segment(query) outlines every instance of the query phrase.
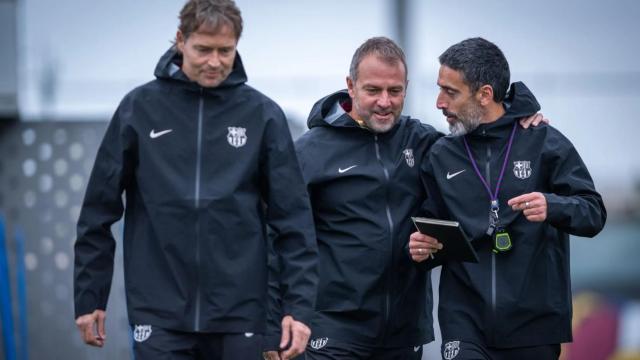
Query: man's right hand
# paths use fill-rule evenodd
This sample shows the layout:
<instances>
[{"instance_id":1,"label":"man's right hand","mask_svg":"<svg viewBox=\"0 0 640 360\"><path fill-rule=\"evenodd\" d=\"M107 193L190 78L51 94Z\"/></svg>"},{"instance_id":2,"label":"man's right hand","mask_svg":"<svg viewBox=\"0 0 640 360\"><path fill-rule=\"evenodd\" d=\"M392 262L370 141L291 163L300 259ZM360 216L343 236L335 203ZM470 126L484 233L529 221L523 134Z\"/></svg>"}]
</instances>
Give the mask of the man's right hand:
<instances>
[{"instance_id":1,"label":"man's right hand","mask_svg":"<svg viewBox=\"0 0 640 360\"><path fill-rule=\"evenodd\" d=\"M301 354L305 351L311 332L308 326L301 322L295 320L292 316L288 315L283 318L281 325L282 327L282 333L280 347L281 349L285 349L289 344L289 348L280 352L280 358L284 360L291 359Z\"/></svg>"},{"instance_id":2,"label":"man's right hand","mask_svg":"<svg viewBox=\"0 0 640 360\"><path fill-rule=\"evenodd\" d=\"M443 244L439 242L434 238L423 234L419 232L415 232L410 235L409 244L409 251L412 259L417 262L421 262L430 258L432 254L443 248Z\"/></svg>"},{"instance_id":3,"label":"man's right hand","mask_svg":"<svg viewBox=\"0 0 640 360\"><path fill-rule=\"evenodd\" d=\"M106 312L102 310L95 310L93 313L80 316L76 319L76 324L80 332L81 337L84 342L89 345L98 347L102 347L106 339L105 326Z\"/></svg>"}]
</instances>

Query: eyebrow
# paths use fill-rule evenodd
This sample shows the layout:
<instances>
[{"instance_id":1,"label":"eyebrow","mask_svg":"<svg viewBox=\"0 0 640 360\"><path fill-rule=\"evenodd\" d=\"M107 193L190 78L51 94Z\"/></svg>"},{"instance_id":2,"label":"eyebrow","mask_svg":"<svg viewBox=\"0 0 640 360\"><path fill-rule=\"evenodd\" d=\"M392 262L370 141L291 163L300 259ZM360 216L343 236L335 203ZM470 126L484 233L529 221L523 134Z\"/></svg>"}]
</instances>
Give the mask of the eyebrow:
<instances>
[{"instance_id":1,"label":"eyebrow","mask_svg":"<svg viewBox=\"0 0 640 360\"><path fill-rule=\"evenodd\" d=\"M445 90L448 90L456 92L460 92L461 91L457 89L446 85L442 85L438 84L439 87Z\"/></svg>"}]
</instances>

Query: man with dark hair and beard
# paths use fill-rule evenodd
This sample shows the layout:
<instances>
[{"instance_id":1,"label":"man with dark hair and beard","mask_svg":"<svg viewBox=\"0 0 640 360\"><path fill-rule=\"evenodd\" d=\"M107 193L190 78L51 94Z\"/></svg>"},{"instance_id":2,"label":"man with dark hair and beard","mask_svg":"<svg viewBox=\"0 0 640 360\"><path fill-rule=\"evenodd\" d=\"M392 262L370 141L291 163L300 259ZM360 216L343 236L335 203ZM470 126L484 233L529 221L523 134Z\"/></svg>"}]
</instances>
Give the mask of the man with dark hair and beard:
<instances>
[{"instance_id":1,"label":"man with dark hair and beard","mask_svg":"<svg viewBox=\"0 0 640 360\"><path fill-rule=\"evenodd\" d=\"M348 88L327 96L315 104L308 118L309 131L296 141L296 148L311 201L319 250L319 282L314 316L311 322L312 338L306 352L306 359L421 359L423 344L433 341L432 310L430 273L412 262L406 247L413 228L410 217L418 215L426 193L421 183L419 165L425 158L431 146L442 134L416 119L401 115L408 83L408 70L403 51L390 38L376 37L364 42L354 53L346 83ZM418 250L428 255L442 247L434 240L426 243ZM528 118L523 126L542 119L538 116ZM277 359L277 354L271 351L269 359Z\"/></svg>"},{"instance_id":2,"label":"man with dark hair and beard","mask_svg":"<svg viewBox=\"0 0 640 360\"><path fill-rule=\"evenodd\" d=\"M569 140L553 127L546 125L525 129L518 127L516 119L536 112L540 108L534 96L522 83L513 83L508 93L509 67L506 58L496 45L481 38L472 38L453 45L440 56L438 107L447 118L452 135L442 138L432 146L429 156L423 160L421 170L429 199L425 202L423 215L459 221L479 255L480 263L448 263L443 266L440 283L439 321L443 337L442 354L444 359L557 359L561 343L571 341L571 296L569 262L569 235L593 237L604 227L607 212L585 165ZM432 243L435 239L416 232L410 236L409 247L414 261L428 264L428 256L416 250Z\"/></svg>"}]
</instances>

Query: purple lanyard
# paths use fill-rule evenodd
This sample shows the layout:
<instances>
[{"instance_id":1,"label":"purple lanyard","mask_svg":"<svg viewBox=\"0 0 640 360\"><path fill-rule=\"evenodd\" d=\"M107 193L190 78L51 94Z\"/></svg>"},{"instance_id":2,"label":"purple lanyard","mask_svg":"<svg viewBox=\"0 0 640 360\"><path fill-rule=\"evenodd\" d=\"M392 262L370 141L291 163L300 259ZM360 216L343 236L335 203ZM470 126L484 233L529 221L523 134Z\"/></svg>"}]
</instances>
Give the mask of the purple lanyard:
<instances>
[{"instance_id":1,"label":"purple lanyard","mask_svg":"<svg viewBox=\"0 0 640 360\"><path fill-rule=\"evenodd\" d=\"M469 146L466 140L466 136L463 136L463 141L469 158L473 166L476 173L482 182L490 197L491 201L492 208L495 208L497 211L498 201L498 195L503 178L509 156L515 133L517 125L517 120L514 124L508 143L507 148L502 167L496 186L495 193L492 193L489 185L485 179L482 175L472 154Z\"/></svg>"}]
</instances>

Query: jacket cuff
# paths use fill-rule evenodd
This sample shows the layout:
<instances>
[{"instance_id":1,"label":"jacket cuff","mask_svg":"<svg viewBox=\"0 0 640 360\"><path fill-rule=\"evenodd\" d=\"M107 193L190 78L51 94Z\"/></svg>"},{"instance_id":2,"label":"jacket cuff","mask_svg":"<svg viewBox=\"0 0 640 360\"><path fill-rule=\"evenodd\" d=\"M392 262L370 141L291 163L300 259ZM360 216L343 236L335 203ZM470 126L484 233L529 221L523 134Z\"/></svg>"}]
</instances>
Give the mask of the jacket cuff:
<instances>
[{"instance_id":1,"label":"jacket cuff","mask_svg":"<svg viewBox=\"0 0 640 360\"><path fill-rule=\"evenodd\" d=\"M547 206L547 217L546 221L552 224L555 224L561 222L564 216L563 211L563 206L566 202L565 198L555 194L551 193L543 193L546 200Z\"/></svg>"},{"instance_id":2,"label":"jacket cuff","mask_svg":"<svg viewBox=\"0 0 640 360\"><path fill-rule=\"evenodd\" d=\"M76 298L75 305L75 319L83 315L90 314L99 309L104 310L104 307L100 307L96 299L91 296L86 296L81 299Z\"/></svg>"},{"instance_id":3,"label":"jacket cuff","mask_svg":"<svg viewBox=\"0 0 640 360\"><path fill-rule=\"evenodd\" d=\"M314 312L313 310L293 309L285 309L283 316L290 315L294 318L295 321L301 322L307 326L311 328L310 324L313 317Z\"/></svg>"},{"instance_id":4,"label":"jacket cuff","mask_svg":"<svg viewBox=\"0 0 640 360\"><path fill-rule=\"evenodd\" d=\"M280 351L279 346L280 341L281 337L280 334L268 334L264 336L263 341L263 352L274 351Z\"/></svg>"}]
</instances>

